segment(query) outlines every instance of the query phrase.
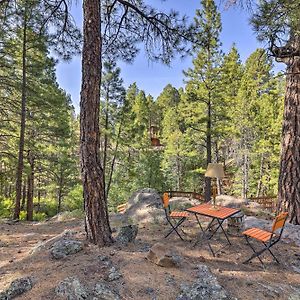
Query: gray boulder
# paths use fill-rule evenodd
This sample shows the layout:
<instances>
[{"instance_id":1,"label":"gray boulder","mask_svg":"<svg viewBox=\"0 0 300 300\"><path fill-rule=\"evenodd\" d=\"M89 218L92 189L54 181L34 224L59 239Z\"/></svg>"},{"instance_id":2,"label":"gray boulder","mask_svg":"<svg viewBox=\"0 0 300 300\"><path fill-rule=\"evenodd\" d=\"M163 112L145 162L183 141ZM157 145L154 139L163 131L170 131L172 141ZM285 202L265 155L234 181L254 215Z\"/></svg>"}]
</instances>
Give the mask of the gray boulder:
<instances>
[{"instance_id":1,"label":"gray boulder","mask_svg":"<svg viewBox=\"0 0 300 300\"><path fill-rule=\"evenodd\" d=\"M122 216L122 223L137 223L141 224L146 223L154 223L159 224L164 223L166 219L165 214L163 208L161 196L155 189L142 189L132 194L132 195L128 201L128 206L125 212ZM181 197L172 197L170 200L170 204L173 210L179 210L193 206L199 204L199 200L189 198Z\"/></svg>"},{"instance_id":2,"label":"gray boulder","mask_svg":"<svg viewBox=\"0 0 300 300\"><path fill-rule=\"evenodd\" d=\"M227 300L231 299L227 292L219 283L217 279L211 272L207 266L202 264L197 266L198 270L197 278L196 282L191 285L181 285L181 292L176 299L179 300Z\"/></svg>"},{"instance_id":3,"label":"gray boulder","mask_svg":"<svg viewBox=\"0 0 300 300\"><path fill-rule=\"evenodd\" d=\"M0 294L0 300L9 300L14 298L32 289L33 285L33 281L31 277L26 277L22 278L19 278L11 282L10 286L6 290L1 293Z\"/></svg>"},{"instance_id":4,"label":"gray boulder","mask_svg":"<svg viewBox=\"0 0 300 300\"><path fill-rule=\"evenodd\" d=\"M125 212L122 216L124 223L150 223L162 221L164 217L164 214L162 208L162 201L160 196L156 190L152 189L142 189L132 194L132 195L128 200L128 206Z\"/></svg>"},{"instance_id":5,"label":"gray boulder","mask_svg":"<svg viewBox=\"0 0 300 300\"><path fill-rule=\"evenodd\" d=\"M60 297L63 297L69 300L80 300L89 299L89 295L87 290L86 289L81 283L78 278L74 277L68 277L59 283L55 290L56 295Z\"/></svg>"},{"instance_id":6,"label":"gray boulder","mask_svg":"<svg viewBox=\"0 0 300 300\"><path fill-rule=\"evenodd\" d=\"M116 238L116 242L121 244L125 245L129 243L134 241L137 235L138 231L138 226L136 225L128 225L121 227Z\"/></svg>"},{"instance_id":7,"label":"gray boulder","mask_svg":"<svg viewBox=\"0 0 300 300\"><path fill-rule=\"evenodd\" d=\"M82 242L74 240L69 240L63 239L54 243L51 248L50 252L51 256L55 259L61 259L66 257L67 255L74 254L82 250L83 249L83 245Z\"/></svg>"}]
</instances>

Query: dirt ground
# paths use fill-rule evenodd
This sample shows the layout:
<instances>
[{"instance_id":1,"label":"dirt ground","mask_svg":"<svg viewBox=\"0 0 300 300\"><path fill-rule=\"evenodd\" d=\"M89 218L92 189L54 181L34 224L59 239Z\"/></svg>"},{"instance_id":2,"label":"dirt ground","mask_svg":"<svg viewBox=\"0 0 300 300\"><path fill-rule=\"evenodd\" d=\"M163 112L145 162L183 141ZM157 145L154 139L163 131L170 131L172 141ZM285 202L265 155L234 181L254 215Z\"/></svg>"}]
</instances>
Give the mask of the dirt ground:
<instances>
[{"instance_id":1,"label":"dirt ground","mask_svg":"<svg viewBox=\"0 0 300 300\"><path fill-rule=\"evenodd\" d=\"M207 265L218 279L220 283L229 293L233 297L246 300L275 299L288 299L290 294L300 287L300 274L293 271L292 265L300 265L300 248L293 245L280 242L274 248L274 252L280 261L280 265L275 264L267 253L263 257L266 267L264 271L257 259L247 265L240 263L251 254L251 250L246 246L244 239L240 236L230 236L232 245L220 251L217 256L213 257L206 244L200 243L193 248L194 241L198 232L198 225L192 217L185 224L184 228L187 233L187 241L182 241L174 234L165 240L164 235L168 229L167 226L155 224L140 225L136 242L120 249L116 244L110 247L99 249L94 245L86 243L82 220L71 220L62 222L52 221L34 224L23 222L10 225L4 222L0 223L0 291L8 286L11 281L17 278L32 275L35 279L35 284L32 290L24 294L16 299L56 299L54 289L60 281L69 276L75 276L88 286L92 286L95 282L103 280L107 276L108 268L99 257L105 255L109 257L115 267L119 270L123 277L111 284L119 290L122 299L156 299L167 300L176 299L182 283L188 284L194 282L196 278L197 265L203 263ZM85 241L84 250L61 260L50 259L49 250L42 251L32 255L28 254L40 241L45 241L63 232L66 229L76 230L76 239ZM145 259L148 249L156 242L162 243L167 247L173 247L182 257L181 268L165 268L157 266ZM221 235L215 238L212 243L214 251L225 245L225 239ZM112 220L112 227L117 226Z\"/></svg>"}]
</instances>

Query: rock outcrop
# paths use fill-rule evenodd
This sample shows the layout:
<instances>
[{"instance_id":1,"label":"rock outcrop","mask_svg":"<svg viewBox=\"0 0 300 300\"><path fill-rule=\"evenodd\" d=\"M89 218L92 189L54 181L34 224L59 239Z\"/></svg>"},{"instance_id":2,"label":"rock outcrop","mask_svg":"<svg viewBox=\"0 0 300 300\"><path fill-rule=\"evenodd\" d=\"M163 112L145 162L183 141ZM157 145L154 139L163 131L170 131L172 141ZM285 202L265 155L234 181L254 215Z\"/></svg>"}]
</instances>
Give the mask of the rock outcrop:
<instances>
[{"instance_id":1,"label":"rock outcrop","mask_svg":"<svg viewBox=\"0 0 300 300\"><path fill-rule=\"evenodd\" d=\"M82 242L74 240L71 240L63 239L54 243L51 248L50 252L51 256L55 259L60 259L64 258L69 255L74 254L82 250L83 249L83 245Z\"/></svg>"},{"instance_id":2,"label":"rock outcrop","mask_svg":"<svg viewBox=\"0 0 300 300\"><path fill-rule=\"evenodd\" d=\"M33 279L30 277L22 277L24 278L19 278L11 282L10 286L7 289L0 293L0 300L9 300L14 298L32 289L33 285Z\"/></svg>"},{"instance_id":3,"label":"rock outcrop","mask_svg":"<svg viewBox=\"0 0 300 300\"><path fill-rule=\"evenodd\" d=\"M197 268L197 280L191 285L181 285L181 292L176 300L215 300L228 300L232 299L227 292L219 283L216 277L214 276L206 265L200 264Z\"/></svg>"},{"instance_id":4,"label":"rock outcrop","mask_svg":"<svg viewBox=\"0 0 300 300\"><path fill-rule=\"evenodd\" d=\"M127 245L129 243L134 241L137 235L138 231L138 226L136 225L128 225L121 227L116 237L116 242L123 245Z\"/></svg>"}]
</instances>

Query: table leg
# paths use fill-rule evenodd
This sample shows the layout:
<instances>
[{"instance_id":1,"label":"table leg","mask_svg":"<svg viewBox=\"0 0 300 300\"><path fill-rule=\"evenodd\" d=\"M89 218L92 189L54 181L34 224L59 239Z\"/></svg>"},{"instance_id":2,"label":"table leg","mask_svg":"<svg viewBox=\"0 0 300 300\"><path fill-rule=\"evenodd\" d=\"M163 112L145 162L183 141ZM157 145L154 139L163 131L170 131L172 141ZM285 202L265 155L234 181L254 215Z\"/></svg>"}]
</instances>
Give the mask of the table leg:
<instances>
[{"instance_id":1,"label":"table leg","mask_svg":"<svg viewBox=\"0 0 300 300\"><path fill-rule=\"evenodd\" d=\"M209 242L209 238L210 240L211 236L208 238L207 239L206 231L209 230L210 227L214 220L214 219L210 222L206 228L207 229L203 229L203 228L199 219L197 215L198 214L195 214L197 221L202 232L202 236L199 236L199 237L196 241L193 246L194 247L199 243L201 239L206 240L210 250L212 253L214 257L215 255L215 254Z\"/></svg>"},{"instance_id":2,"label":"table leg","mask_svg":"<svg viewBox=\"0 0 300 300\"><path fill-rule=\"evenodd\" d=\"M229 245L231 245L231 243L227 235L225 230L223 229L222 224L224 221L225 220L220 221L218 218L217 220L219 224L218 229L220 226L226 238Z\"/></svg>"}]
</instances>

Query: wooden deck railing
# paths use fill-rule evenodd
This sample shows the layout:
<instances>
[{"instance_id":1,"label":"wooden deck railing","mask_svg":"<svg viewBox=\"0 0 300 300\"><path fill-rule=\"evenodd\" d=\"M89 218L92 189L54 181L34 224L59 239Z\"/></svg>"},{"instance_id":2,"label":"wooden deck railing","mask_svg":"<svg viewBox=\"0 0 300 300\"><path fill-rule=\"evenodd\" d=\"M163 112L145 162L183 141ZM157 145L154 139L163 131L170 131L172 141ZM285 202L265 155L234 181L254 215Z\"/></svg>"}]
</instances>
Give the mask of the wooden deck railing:
<instances>
[{"instance_id":1,"label":"wooden deck railing","mask_svg":"<svg viewBox=\"0 0 300 300\"><path fill-rule=\"evenodd\" d=\"M198 193L194 192L175 191L164 191L168 193L169 193L171 198L174 197L181 197L192 198L196 199L200 201L204 201L205 200L204 196Z\"/></svg>"},{"instance_id":2,"label":"wooden deck railing","mask_svg":"<svg viewBox=\"0 0 300 300\"><path fill-rule=\"evenodd\" d=\"M260 204L264 209L269 210L273 212L277 211L276 210L277 200L277 196L261 196L259 197L250 197L249 200Z\"/></svg>"}]
</instances>

